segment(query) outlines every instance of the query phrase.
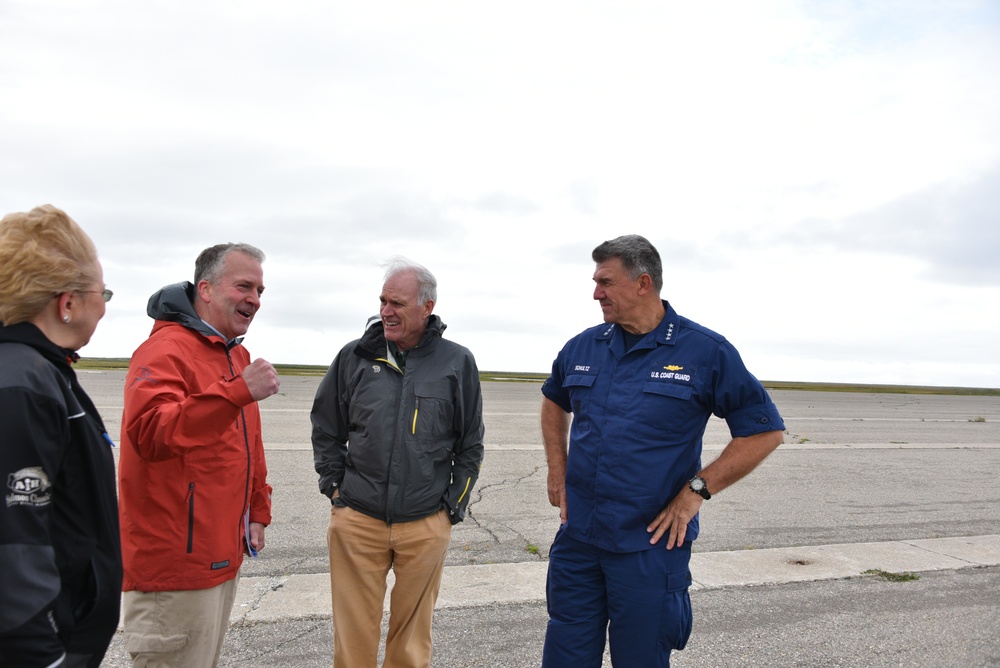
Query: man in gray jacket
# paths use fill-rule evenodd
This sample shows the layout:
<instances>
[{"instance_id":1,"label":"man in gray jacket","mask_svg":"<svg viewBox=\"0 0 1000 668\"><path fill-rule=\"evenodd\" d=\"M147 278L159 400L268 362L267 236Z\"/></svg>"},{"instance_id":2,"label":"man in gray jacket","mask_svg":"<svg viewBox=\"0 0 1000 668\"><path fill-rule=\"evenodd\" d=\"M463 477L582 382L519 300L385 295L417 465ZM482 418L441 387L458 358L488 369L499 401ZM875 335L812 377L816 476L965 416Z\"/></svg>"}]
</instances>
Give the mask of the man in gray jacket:
<instances>
[{"instance_id":1,"label":"man in gray jacket","mask_svg":"<svg viewBox=\"0 0 1000 668\"><path fill-rule=\"evenodd\" d=\"M380 297L380 317L370 319L364 335L341 349L319 386L311 414L314 461L321 492L332 500L328 531L334 634L334 667L348 668L376 667L386 578L391 567L397 580L392 592L384 668L431 665L431 623L452 526L463 520L483 457L482 397L477 365L470 350L441 337L446 325L432 312L436 299L436 280L426 268L399 257L389 264Z\"/></svg>"}]
</instances>

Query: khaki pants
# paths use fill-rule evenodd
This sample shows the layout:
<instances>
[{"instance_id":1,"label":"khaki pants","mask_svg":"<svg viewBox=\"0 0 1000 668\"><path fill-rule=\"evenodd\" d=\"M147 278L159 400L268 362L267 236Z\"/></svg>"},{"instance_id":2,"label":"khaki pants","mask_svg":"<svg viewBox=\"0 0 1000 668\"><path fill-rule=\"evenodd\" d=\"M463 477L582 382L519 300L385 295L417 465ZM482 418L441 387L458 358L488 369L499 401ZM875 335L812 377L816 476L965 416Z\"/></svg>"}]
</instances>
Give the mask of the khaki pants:
<instances>
[{"instance_id":1,"label":"khaki pants","mask_svg":"<svg viewBox=\"0 0 1000 668\"><path fill-rule=\"evenodd\" d=\"M391 593L389 626L383 668L428 668L431 660L431 624L441 580L445 554L451 537L451 524L445 510L420 520L390 525L346 507L333 506L327 534L330 558L334 636L334 666L340 668L376 668L384 598L387 586L386 579L391 566L395 575L395 584Z\"/></svg>"},{"instance_id":2,"label":"khaki pants","mask_svg":"<svg viewBox=\"0 0 1000 668\"><path fill-rule=\"evenodd\" d=\"M211 589L158 592L129 591L124 593L124 644L133 661L133 668L208 668L217 666L235 597L239 576Z\"/></svg>"}]
</instances>

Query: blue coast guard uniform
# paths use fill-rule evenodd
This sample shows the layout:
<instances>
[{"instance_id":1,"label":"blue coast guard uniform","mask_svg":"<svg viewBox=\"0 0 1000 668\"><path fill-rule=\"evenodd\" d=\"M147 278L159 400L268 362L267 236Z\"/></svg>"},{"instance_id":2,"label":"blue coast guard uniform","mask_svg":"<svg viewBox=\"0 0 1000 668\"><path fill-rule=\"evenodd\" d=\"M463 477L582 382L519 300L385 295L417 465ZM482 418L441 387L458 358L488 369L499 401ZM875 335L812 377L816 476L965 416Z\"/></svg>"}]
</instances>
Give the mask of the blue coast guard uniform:
<instances>
[{"instance_id":1,"label":"blue coast guard uniform","mask_svg":"<svg viewBox=\"0 0 1000 668\"><path fill-rule=\"evenodd\" d=\"M580 668L601 665L607 628L614 666L668 667L670 650L683 648L691 631L689 559L692 543L699 531L698 516L689 523L684 546L665 550L666 535L654 546L645 528L701 468L702 438L710 414L726 420L733 438L784 429L783 421L763 386L745 367L736 349L722 336L679 315L664 301L665 315L658 327L628 349L621 326L604 323L571 339L560 352L542 389L543 395L573 415L566 474L567 522L560 527L550 552L547 592L549 619L542 666Z\"/></svg>"}]
</instances>

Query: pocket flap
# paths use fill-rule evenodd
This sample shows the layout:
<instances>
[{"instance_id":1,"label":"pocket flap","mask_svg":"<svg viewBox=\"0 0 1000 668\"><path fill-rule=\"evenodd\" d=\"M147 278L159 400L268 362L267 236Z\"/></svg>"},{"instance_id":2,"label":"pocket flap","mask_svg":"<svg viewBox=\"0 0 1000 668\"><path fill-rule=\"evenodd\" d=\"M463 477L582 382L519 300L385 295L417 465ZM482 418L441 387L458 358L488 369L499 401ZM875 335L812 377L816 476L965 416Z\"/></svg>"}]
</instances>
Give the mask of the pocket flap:
<instances>
[{"instance_id":1,"label":"pocket flap","mask_svg":"<svg viewBox=\"0 0 1000 668\"><path fill-rule=\"evenodd\" d=\"M643 392L682 399L689 399L693 392L693 387L689 385L682 385L675 382L646 382L643 387Z\"/></svg>"},{"instance_id":2,"label":"pocket flap","mask_svg":"<svg viewBox=\"0 0 1000 668\"><path fill-rule=\"evenodd\" d=\"M596 379L596 375L573 374L566 376L563 383L563 387L592 387Z\"/></svg>"},{"instance_id":3,"label":"pocket flap","mask_svg":"<svg viewBox=\"0 0 1000 668\"><path fill-rule=\"evenodd\" d=\"M426 398L431 398L449 400L452 398L451 385L448 381L436 381L434 382L418 382L414 384L414 391L416 396Z\"/></svg>"}]
</instances>

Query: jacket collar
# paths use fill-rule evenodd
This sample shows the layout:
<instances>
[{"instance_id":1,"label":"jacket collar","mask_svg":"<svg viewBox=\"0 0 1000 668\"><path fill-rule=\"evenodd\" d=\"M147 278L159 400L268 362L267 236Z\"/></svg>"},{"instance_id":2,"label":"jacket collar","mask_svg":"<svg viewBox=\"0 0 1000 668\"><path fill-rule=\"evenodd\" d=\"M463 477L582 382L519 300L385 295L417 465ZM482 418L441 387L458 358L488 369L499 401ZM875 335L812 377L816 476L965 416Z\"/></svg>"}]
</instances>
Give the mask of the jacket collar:
<instances>
[{"instance_id":1,"label":"jacket collar","mask_svg":"<svg viewBox=\"0 0 1000 668\"><path fill-rule=\"evenodd\" d=\"M218 338L225 342L228 349L238 346L243 340L243 336L228 341L215 329L202 320L197 314L193 306L195 295L195 287L189 280L164 287L151 296L147 305L147 314L156 321L175 322L208 338Z\"/></svg>"},{"instance_id":2,"label":"jacket collar","mask_svg":"<svg viewBox=\"0 0 1000 668\"><path fill-rule=\"evenodd\" d=\"M680 324L680 317L666 300L661 300L664 307L664 316L653 332L653 337L650 342L666 345L674 345ZM617 323L607 323L603 328L599 328L595 336L595 340L612 341L615 337L615 333L622 329ZM650 348L655 346L640 342L635 348ZM622 339L623 335L619 334L618 339Z\"/></svg>"},{"instance_id":3,"label":"jacket collar","mask_svg":"<svg viewBox=\"0 0 1000 668\"><path fill-rule=\"evenodd\" d=\"M22 322L7 327L0 322L0 343L18 343L32 347L48 361L54 365L66 380L71 391L85 411L94 421L109 443L111 442L99 413L89 397L79 384L77 377L71 365L79 360L79 355L74 351L61 348L49 340L36 325L28 322Z\"/></svg>"},{"instance_id":4,"label":"jacket collar","mask_svg":"<svg viewBox=\"0 0 1000 668\"><path fill-rule=\"evenodd\" d=\"M384 335L384 329L380 316L372 316L367 320L365 332L355 347L355 354L366 359L375 359L384 358L395 364ZM428 317L426 328L420 343L411 351L416 355L432 341L441 337L447 326L437 315L433 314Z\"/></svg>"},{"instance_id":5,"label":"jacket collar","mask_svg":"<svg viewBox=\"0 0 1000 668\"><path fill-rule=\"evenodd\" d=\"M38 327L29 322L22 322L14 325L6 326L0 323L0 342L8 342L19 343L30 346L36 350L49 361L62 369L66 369L73 373L70 365L79 359L79 355L74 351L61 348L49 340Z\"/></svg>"}]
</instances>

